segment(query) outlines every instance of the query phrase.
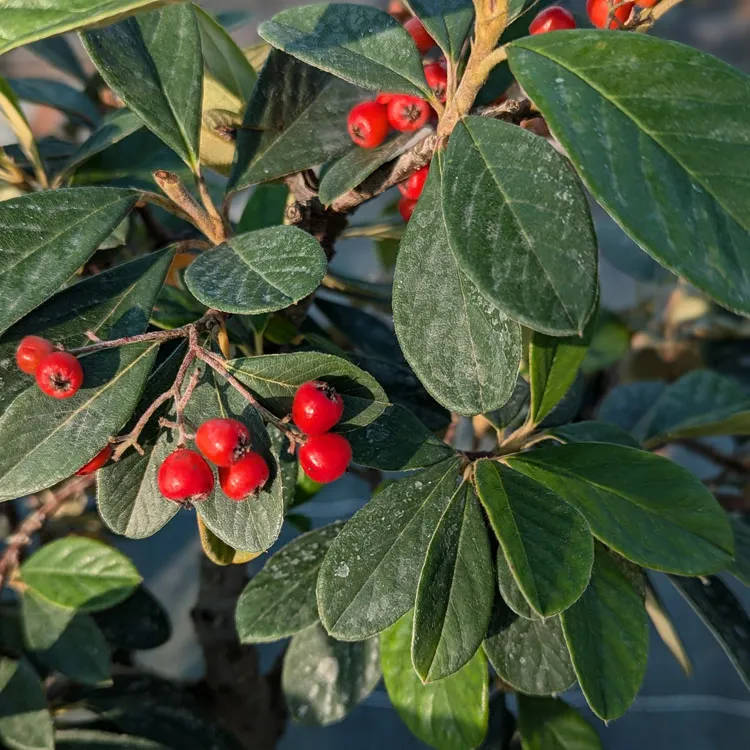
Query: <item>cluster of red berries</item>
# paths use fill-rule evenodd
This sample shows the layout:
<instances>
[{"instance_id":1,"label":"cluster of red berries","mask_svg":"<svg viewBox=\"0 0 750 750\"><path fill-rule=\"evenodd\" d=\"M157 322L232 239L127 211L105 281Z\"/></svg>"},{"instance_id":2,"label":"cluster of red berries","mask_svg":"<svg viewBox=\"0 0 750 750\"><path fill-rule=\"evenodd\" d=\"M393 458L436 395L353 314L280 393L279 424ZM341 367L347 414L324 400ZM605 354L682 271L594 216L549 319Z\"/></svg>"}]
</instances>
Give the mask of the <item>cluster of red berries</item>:
<instances>
[{"instance_id":1,"label":"cluster of red berries","mask_svg":"<svg viewBox=\"0 0 750 750\"><path fill-rule=\"evenodd\" d=\"M661 0L635 0L631 2L620 0L615 0L612 6L608 0L587 0L587 14L592 24L599 28L605 28L612 7L614 8L613 19L609 25L609 29L616 29L628 21L635 5L645 8L654 7ZM572 14L566 9L559 6L550 6L539 13L531 23L529 29L530 34L534 35L554 31L576 28L576 23Z\"/></svg>"}]
</instances>

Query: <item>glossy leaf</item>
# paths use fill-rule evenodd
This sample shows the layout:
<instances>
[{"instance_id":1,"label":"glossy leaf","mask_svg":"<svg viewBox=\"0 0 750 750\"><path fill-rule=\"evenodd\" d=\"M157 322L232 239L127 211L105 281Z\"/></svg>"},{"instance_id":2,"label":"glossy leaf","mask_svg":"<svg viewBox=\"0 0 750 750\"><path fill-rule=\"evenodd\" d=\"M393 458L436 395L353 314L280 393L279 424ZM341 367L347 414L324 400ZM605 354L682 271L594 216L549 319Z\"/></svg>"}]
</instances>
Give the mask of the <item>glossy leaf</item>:
<instances>
[{"instance_id":1,"label":"glossy leaf","mask_svg":"<svg viewBox=\"0 0 750 750\"><path fill-rule=\"evenodd\" d=\"M495 589L489 542L481 510L473 491L468 484L464 484L454 496L440 519L430 542L419 580L415 604L412 647L412 662L417 673L425 683L441 680L457 672L469 662L482 644L490 618Z\"/></svg>"},{"instance_id":2,"label":"glossy leaf","mask_svg":"<svg viewBox=\"0 0 750 750\"><path fill-rule=\"evenodd\" d=\"M409 0L408 5L418 17L448 58L457 61L460 57L464 43L472 27L474 16L474 9L470 0L451 0L447 2L439 0Z\"/></svg>"},{"instance_id":3,"label":"glossy leaf","mask_svg":"<svg viewBox=\"0 0 750 750\"><path fill-rule=\"evenodd\" d=\"M750 79L727 64L689 47L639 34L611 34L593 31L578 31L569 35L539 35L516 41L509 48L509 62L518 81L541 110L553 134L560 141L592 194L640 246L664 265L725 306L744 313L750 312L750 277L742 260L750 248L750 187L739 178L750 165L750 155L746 147L745 103L750 95Z\"/></svg>"},{"instance_id":4,"label":"glossy leaf","mask_svg":"<svg viewBox=\"0 0 750 750\"><path fill-rule=\"evenodd\" d=\"M8 81L20 100L26 101L56 109L80 121L90 127L96 126L100 119L98 110L91 98L84 92L60 81L56 81L42 78L15 78Z\"/></svg>"},{"instance_id":5,"label":"glossy leaf","mask_svg":"<svg viewBox=\"0 0 750 750\"><path fill-rule=\"evenodd\" d=\"M137 200L137 194L129 190L97 189L68 189L34 193L0 203L0 229L2 236L0 247L0 297L4 301L0 316L0 333L58 290L68 279L90 256L130 211ZM28 284L32 277L35 283Z\"/></svg>"},{"instance_id":6,"label":"glossy leaf","mask_svg":"<svg viewBox=\"0 0 750 750\"><path fill-rule=\"evenodd\" d=\"M479 746L486 734L488 722L488 685L486 661L482 652L478 651L471 660L457 673L437 682L424 685L412 667L409 654L412 637L412 616L409 612L380 636L381 664L386 688L391 702L410 731L425 743L444 750L463 750Z\"/></svg>"},{"instance_id":7,"label":"glossy leaf","mask_svg":"<svg viewBox=\"0 0 750 750\"><path fill-rule=\"evenodd\" d=\"M200 541L203 552L210 561L215 564L221 566L225 566L234 564L241 565L246 563L256 558L262 553L257 551L253 552L249 552L236 549L222 540L207 527L201 517L198 514L196 517Z\"/></svg>"},{"instance_id":8,"label":"glossy leaf","mask_svg":"<svg viewBox=\"0 0 750 750\"><path fill-rule=\"evenodd\" d=\"M405 93L420 96L431 93L424 78L420 56L409 35L396 20L376 7L346 3L320 4L292 8L281 12L259 26L259 35L275 47L305 62L342 78L356 85L373 90Z\"/></svg>"},{"instance_id":9,"label":"glossy leaf","mask_svg":"<svg viewBox=\"0 0 750 750\"><path fill-rule=\"evenodd\" d=\"M53 66L84 83L87 81L87 75L84 71L69 41L64 36L56 36L27 44L27 49Z\"/></svg>"},{"instance_id":10,"label":"glossy leaf","mask_svg":"<svg viewBox=\"0 0 750 750\"><path fill-rule=\"evenodd\" d=\"M373 691L381 677L378 642L377 638L351 643L337 641L330 637L318 623L293 637L284 657L282 676L282 689L293 721L300 724L318 726L326 726L340 721Z\"/></svg>"},{"instance_id":11,"label":"glossy leaf","mask_svg":"<svg viewBox=\"0 0 750 750\"><path fill-rule=\"evenodd\" d=\"M126 599L141 581L141 577L132 562L120 552L101 542L83 537L70 536L47 544L38 550L22 564L20 571L22 580L32 591L51 604L83 611L93 612L110 607Z\"/></svg>"},{"instance_id":12,"label":"glossy leaf","mask_svg":"<svg viewBox=\"0 0 750 750\"><path fill-rule=\"evenodd\" d=\"M238 223L237 228L238 233L242 233L266 228L278 225L283 222L289 191L286 185L269 183L264 185L260 185L255 188L249 198Z\"/></svg>"},{"instance_id":13,"label":"glossy leaf","mask_svg":"<svg viewBox=\"0 0 750 750\"><path fill-rule=\"evenodd\" d=\"M62 729L55 732L55 750L167 750L166 746L141 737L84 729Z\"/></svg>"},{"instance_id":14,"label":"glossy leaf","mask_svg":"<svg viewBox=\"0 0 750 750\"><path fill-rule=\"evenodd\" d=\"M393 286L393 304L395 329L405 357L429 393L449 410L468 415L486 412L501 407L510 397L515 387L521 353L520 327L487 301L459 267L458 248L449 240L441 199L441 163L436 157L432 162L428 180L400 245Z\"/></svg>"},{"instance_id":15,"label":"glossy leaf","mask_svg":"<svg viewBox=\"0 0 750 750\"><path fill-rule=\"evenodd\" d=\"M272 51L265 63L247 108L237 139L237 153L229 183L229 190L239 190L252 184L266 181L321 164L346 152L352 145L345 126L347 112L361 99L361 91L315 68L309 66L279 51Z\"/></svg>"},{"instance_id":16,"label":"glossy leaf","mask_svg":"<svg viewBox=\"0 0 750 750\"><path fill-rule=\"evenodd\" d=\"M732 527L734 538L734 560L729 568L730 572L747 586L750 586L750 525L743 520L730 516L729 519Z\"/></svg>"},{"instance_id":17,"label":"glossy leaf","mask_svg":"<svg viewBox=\"0 0 750 750\"><path fill-rule=\"evenodd\" d=\"M309 234L298 228L290 226L279 226L234 236L210 252L204 252L191 264L185 275L185 283L198 300L209 307L230 313L255 314L283 309L292 305L315 291L322 279L326 269L326 257L317 241Z\"/></svg>"},{"instance_id":18,"label":"glossy leaf","mask_svg":"<svg viewBox=\"0 0 750 750\"><path fill-rule=\"evenodd\" d=\"M563 157L544 139L515 126L488 118L467 117L459 123L452 134L447 153L443 186L443 201L447 231L460 267L489 301L510 317L535 330L557 336L581 334L596 305L597 289L597 244L586 198L581 185Z\"/></svg>"},{"instance_id":19,"label":"glossy leaf","mask_svg":"<svg viewBox=\"0 0 750 750\"><path fill-rule=\"evenodd\" d=\"M546 617L556 614L567 608L580 597L588 583L593 563L593 540L588 524L582 515L558 495L531 479L496 462L483 460L475 465L475 481L480 498L514 577L525 598L539 616Z\"/></svg>"},{"instance_id":20,"label":"glossy leaf","mask_svg":"<svg viewBox=\"0 0 750 750\"><path fill-rule=\"evenodd\" d=\"M645 675L649 641L648 622L642 596L634 588L621 563L603 547L597 545L595 562L590 585L576 604L561 614L563 629L577 677L589 705L596 715L605 721L617 718L627 710L635 699Z\"/></svg>"},{"instance_id":21,"label":"glossy leaf","mask_svg":"<svg viewBox=\"0 0 750 750\"><path fill-rule=\"evenodd\" d=\"M614 425L598 421L582 421L556 427L547 432L566 443L592 442L607 443L635 448L640 448L639 443L627 432Z\"/></svg>"},{"instance_id":22,"label":"glossy leaf","mask_svg":"<svg viewBox=\"0 0 750 750\"><path fill-rule=\"evenodd\" d=\"M316 595L316 584L320 567L326 552L342 527L343 522L337 522L299 536L271 557L260 572L254 575L238 599L235 619L240 640L244 643L270 642L295 634L317 623L319 619Z\"/></svg>"},{"instance_id":23,"label":"glossy leaf","mask_svg":"<svg viewBox=\"0 0 750 750\"><path fill-rule=\"evenodd\" d=\"M45 181L44 169L36 140L16 94L6 79L0 76L0 110L8 121L23 153L29 160L39 178ZM0 35L0 45L3 39ZM0 14L4 11L0 7Z\"/></svg>"},{"instance_id":24,"label":"glossy leaf","mask_svg":"<svg viewBox=\"0 0 750 750\"><path fill-rule=\"evenodd\" d=\"M541 449L508 458L509 465L557 494L580 511L589 523L593 535L633 562L653 569L690 575L706 574L725 568L731 558L733 547L731 531L724 512L702 483L690 473L665 458L635 449L600 443L581 443Z\"/></svg>"},{"instance_id":25,"label":"glossy leaf","mask_svg":"<svg viewBox=\"0 0 750 750\"><path fill-rule=\"evenodd\" d=\"M141 585L127 599L112 607L92 615L97 625L112 648L128 651L153 649L162 645L168 641L171 635L171 625L168 614L155 597Z\"/></svg>"},{"instance_id":26,"label":"glossy leaf","mask_svg":"<svg viewBox=\"0 0 750 750\"><path fill-rule=\"evenodd\" d=\"M315 352L299 352L287 354L258 356L232 360L227 364L230 371L258 397L265 406L280 417L284 417L291 412L292 401L298 387L307 381L319 379L331 384L342 397L344 402L344 413L336 431L345 431L364 426L375 420L390 405L384 391L370 375L343 359L332 355Z\"/></svg>"},{"instance_id":27,"label":"glossy leaf","mask_svg":"<svg viewBox=\"0 0 750 750\"><path fill-rule=\"evenodd\" d=\"M317 597L321 619L329 634L341 640L359 640L375 634L390 626L414 605L420 575L430 542L440 518L454 496L461 491L462 480L458 470L458 460L451 459L422 472L390 484L352 517L328 550L320 570L317 586Z\"/></svg>"},{"instance_id":28,"label":"glossy leaf","mask_svg":"<svg viewBox=\"0 0 750 750\"><path fill-rule=\"evenodd\" d=\"M533 609L519 587L501 546L498 546L495 559L498 587L503 600L513 612L526 619L541 619L539 614Z\"/></svg>"},{"instance_id":29,"label":"glossy leaf","mask_svg":"<svg viewBox=\"0 0 750 750\"><path fill-rule=\"evenodd\" d=\"M52 720L39 677L25 659L17 660L0 655L0 742L10 750L54 750L53 729Z\"/></svg>"},{"instance_id":30,"label":"glossy leaf","mask_svg":"<svg viewBox=\"0 0 750 750\"><path fill-rule=\"evenodd\" d=\"M596 730L574 709L561 700L553 698L534 698L521 695L518 697L519 719L519 728L521 736L522 750L604 750Z\"/></svg>"},{"instance_id":31,"label":"glossy leaf","mask_svg":"<svg viewBox=\"0 0 750 750\"><path fill-rule=\"evenodd\" d=\"M192 5L180 3L132 18L102 29L95 29L82 34L83 45L105 81L141 119L146 126L168 145L193 169L197 169L201 115L203 65L200 34Z\"/></svg>"}]
</instances>

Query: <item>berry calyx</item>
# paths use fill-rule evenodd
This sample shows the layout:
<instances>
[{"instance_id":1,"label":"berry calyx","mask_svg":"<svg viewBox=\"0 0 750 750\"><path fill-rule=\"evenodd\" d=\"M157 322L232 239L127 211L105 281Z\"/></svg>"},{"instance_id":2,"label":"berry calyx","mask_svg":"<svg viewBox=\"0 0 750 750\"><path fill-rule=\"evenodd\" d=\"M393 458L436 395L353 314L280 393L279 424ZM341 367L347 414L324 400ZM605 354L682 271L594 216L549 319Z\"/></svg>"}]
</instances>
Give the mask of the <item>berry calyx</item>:
<instances>
[{"instance_id":1,"label":"berry calyx","mask_svg":"<svg viewBox=\"0 0 750 750\"><path fill-rule=\"evenodd\" d=\"M198 449L205 457L219 467L225 467L229 466L241 458L250 444L250 434L248 428L238 420L226 418L215 418L202 423L196 433L195 442Z\"/></svg>"},{"instance_id":2,"label":"berry calyx","mask_svg":"<svg viewBox=\"0 0 750 750\"><path fill-rule=\"evenodd\" d=\"M608 0L587 0L586 10L592 24L598 28L605 28L612 6ZM635 2L627 2L614 10L613 19L609 25L609 29L617 29L629 19ZM612 0L614 6L618 4L619 0Z\"/></svg>"},{"instance_id":3,"label":"berry calyx","mask_svg":"<svg viewBox=\"0 0 750 750\"><path fill-rule=\"evenodd\" d=\"M225 495L232 500L239 501L243 500L251 494L257 493L268 481L270 474L266 461L257 453L250 451L231 466L219 468L219 480L221 488Z\"/></svg>"},{"instance_id":4,"label":"berry calyx","mask_svg":"<svg viewBox=\"0 0 750 750\"><path fill-rule=\"evenodd\" d=\"M398 94L393 96L387 105L387 118L393 128L403 132L415 131L424 126L429 118L431 109L427 102L422 98L410 95Z\"/></svg>"},{"instance_id":5,"label":"berry calyx","mask_svg":"<svg viewBox=\"0 0 750 750\"><path fill-rule=\"evenodd\" d=\"M304 473L311 479L320 483L330 483L341 477L346 471L352 457L352 451L348 440L338 433L327 433L322 435L311 436L299 451L299 460Z\"/></svg>"},{"instance_id":6,"label":"berry calyx","mask_svg":"<svg viewBox=\"0 0 750 750\"><path fill-rule=\"evenodd\" d=\"M403 197L398 201L398 210L402 218L405 222L409 222L416 206L417 200Z\"/></svg>"},{"instance_id":7,"label":"berry calyx","mask_svg":"<svg viewBox=\"0 0 750 750\"><path fill-rule=\"evenodd\" d=\"M404 24L404 28L411 36L418 50L422 55L435 46L435 41L429 34L420 20L414 16L412 18Z\"/></svg>"},{"instance_id":8,"label":"berry calyx","mask_svg":"<svg viewBox=\"0 0 750 750\"><path fill-rule=\"evenodd\" d=\"M426 165L415 172L402 182L397 185L402 195L406 198L411 199L416 201L420 196L422 192L429 173L429 165Z\"/></svg>"},{"instance_id":9,"label":"berry calyx","mask_svg":"<svg viewBox=\"0 0 750 750\"><path fill-rule=\"evenodd\" d=\"M292 407L292 414L293 420L297 427L307 435L320 435L327 432L338 423L343 414L344 408L343 399L330 384L320 381L308 381L299 387L295 394Z\"/></svg>"},{"instance_id":10,"label":"berry calyx","mask_svg":"<svg viewBox=\"0 0 750 750\"><path fill-rule=\"evenodd\" d=\"M352 140L356 144L364 148L373 148L379 146L385 139L388 133L389 127L386 105L375 101L368 101L356 105L350 110L347 120L347 129Z\"/></svg>"},{"instance_id":11,"label":"berry calyx","mask_svg":"<svg viewBox=\"0 0 750 750\"><path fill-rule=\"evenodd\" d=\"M79 389L83 381L83 370L79 361L70 353L59 351L54 351L41 359L35 373L36 381L39 387L46 395L58 399L65 399L74 396Z\"/></svg>"},{"instance_id":12,"label":"berry calyx","mask_svg":"<svg viewBox=\"0 0 750 750\"><path fill-rule=\"evenodd\" d=\"M16 362L19 369L23 372L32 375L36 373L40 360L54 351L54 347L52 343L46 339L35 335L30 335L23 338L16 350Z\"/></svg>"},{"instance_id":13,"label":"berry calyx","mask_svg":"<svg viewBox=\"0 0 750 750\"><path fill-rule=\"evenodd\" d=\"M203 457L193 450L182 448L175 451L168 456L160 466L157 477L157 481L160 492L167 499L175 502L186 503L205 499L214 487L214 477L211 469Z\"/></svg>"},{"instance_id":14,"label":"berry calyx","mask_svg":"<svg viewBox=\"0 0 750 750\"><path fill-rule=\"evenodd\" d=\"M566 9L560 6L550 6L539 13L530 24L528 32L532 35L546 33L559 30L572 29L576 29L576 22L574 16Z\"/></svg>"},{"instance_id":15,"label":"berry calyx","mask_svg":"<svg viewBox=\"0 0 750 750\"><path fill-rule=\"evenodd\" d=\"M424 69L424 73L426 81L440 102L445 103L447 86L447 71L443 62L438 61L425 65Z\"/></svg>"},{"instance_id":16,"label":"berry calyx","mask_svg":"<svg viewBox=\"0 0 750 750\"><path fill-rule=\"evenodd\" d=\"M113 450L112 445L108 443L98 454L76 472L76 476L84 476L96 472L108 462L112 454Z\"/></svg>"}]
</instances>

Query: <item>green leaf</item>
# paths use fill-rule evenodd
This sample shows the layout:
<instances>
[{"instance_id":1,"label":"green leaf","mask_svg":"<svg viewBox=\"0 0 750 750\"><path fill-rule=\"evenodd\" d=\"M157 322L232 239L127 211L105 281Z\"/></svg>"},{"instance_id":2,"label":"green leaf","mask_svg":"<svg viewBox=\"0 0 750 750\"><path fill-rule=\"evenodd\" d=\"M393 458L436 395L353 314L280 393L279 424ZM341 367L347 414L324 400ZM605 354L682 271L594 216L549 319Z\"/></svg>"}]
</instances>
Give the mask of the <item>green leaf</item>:
<instances>
[{"instance_id":1,"label":"green leaf","mask_svg":"<svg viewBox=\"0 0 750 750\"><path fill-rule=\"evenodd\" d=\"M483 117L465 117L452 133L447 153L443 186L443 200L446 228L461 268L488 300L509 316L535 330L557 336L581 334L596 305L597 291L597 245L587 201L581 185L566 161L546 140L513 125Z\"/></svg>"},{"instance_id":2,"label":"green leaf","mask_svg":"<svg viewBox=\"0 0 750 750\"><path fill-rule=\"evenodd\" d=\"M523 422L527 413L530 401L530 388L528 383L523 377L519 375L513 392L509 400L500 409L494 410L483 415L496 429L501 430L507 428L520 426Z\"/></svg>"},{"instance_id":3,"label":"green leaf","mask_svg":"<svg viewBox=\"0 0 750 750\"><path fill-rule=\"evenodd\" d=\"M54 750L53 729L52 719L47 706L47 701L38 676L25 659L17 660L0 655L0 741L10 750Z\"/></svg>"},{"instance_id":4,"label":"green leaf","mask_svg":"<svg viewBox=\"0 0 750 750\"><path fill-rule=\"evenodd\" d=\"M77 79L85 84L88 78L81 65L72 47L66 38L62 36L58 36L30 43L27 47L33 53L53 66Z\"/></svg>"},{"instance_id":5,"label":"green leaf","mask_svg":"<svg viewBox=\"0 0 750 750\"><path fill-rule=\"evenodd\" d=\"M228 31L233 31L245 25L251 21L255 14L252 10L226 10L215 13L216 20ZM261 43L263 47L267 45Z\"/></svg>"},{"instance_id":6,"label":"green leaf","mask_svg":"<svg viewBox=\"0 0 750 750\"><path fill-rule=\"evenodd\" d=\"M381 166L395 158L405 151L418 136L413 131L394 136L381 145L375 148L366 149L356 145L343 156L331 165L322 178L319 185L318 196L323 205L331 205L335 199L359 185Z\"/></svg>"},{"instance_id":7,"label":"green leaf","mask_svg":"<svg viewBox=\"0 0 750 750\"><path fill-rule=\"evenodd\" d=\"M44 169L36 140L16 94L6 79L0 76L0 110L8 121L22 151L33 167L38 178L45 181Z\"/></svg>"},{"instance_id":8,"label":"green leaf","mask_svg":"<svg viewBox=\"0 0 750 750\"><path fill-rule=\"evenodd\" d=\"M540 619L540 615L534 611L521 590L510 568L507 560L501 546L498 546L495 560L498 586L503 600L513 612L526 619L535 620Z\"/></svg>"},{"instance_id":9,"label":"green leaf","mask_svg":"<svg viewBox=\"0 0 750 750\"><path fill-rule=\"evenodd\" d=\"M502 680L520 692L533 695L553 695L564 691L575 683L575 676L563 635L559 616L544 620L523 618L510 611L497 596L492 619L484 645L484 649L491 664Z\"/></svg>"},{"instance_id":10,"label":"green leaf","mask_svg":"<svg viewBox=\"0 0 750 750\"><path fill-rule=\"evenodd\" d=\"M412 646L412 662L417 673L424 683L437 681L456 673L470 661L481 645L489 624L495 590L492 562L488 537L481 510L473 491L468 484L463 484L443 513L431 539L419 580L414 611L414 628Z\"/></svg>"},{"instance_id":11,"label":"green leaf","mask_svg":"<svg viewBox=\"0 0 750 750\"><path fill-rule=\"evenodd\" d=\"M548 434L556 437L566 443L582 443L589 442L608 443L635 448L640 448L639 443L627 432L614 425L597 421L583 421L560 426L549 430Z\"/></svg>"},{"instance_id":12,"label":"green leaf","mask_svg":"<svg viewBox=\"0 0 750 750\"><path fill-rule=\"evenodd\" d=\"M381 663L385 684L390 700L411 732L424 742L442 750L463 750L476 747L482 742L487 731L488 719L488 685L486 661L480 650L458 673L437 682L424 685L412 667L409 655L412 638L412 615L408 613L380 636Z\"/></svg>"},{"instance_id":13,"label":"green leaf","mask_svg":"<svg viewBox=\"0 0 750 750\"><path fill-rule=\"evenodd\" d=\"M194 2L193 8L198 24L203 57L206 71L227 90L245 102L250 98L257 78L257 74L244 54L224 28L211 16Z\"/></svg>"},{"instance_id":14,"label":"green leaf","mask_svg":"<svg viewBox=\"0 0 750 750\"><path fill-rule=\"evenodd\" d=\"M120 552L101 542L83 537L71 536L48 543L38 550L22 564L20 571L23 582L35 593L47 601L58 606L91 612L108 608L126 599L142 579L132 562Z\"/></svg>"},{"instance_id":15,"label":"green leaf","mask_svg":"<svg viewBox=\"0 0 750 750\"><path fill-rule=\"evenodd\" d=\"M83 121L85 125L92 127L97 125L100 119L99 112L92 99L84 92L74 88L63 82L40 78L18 78L8 80L19 99L59 110L70 117Z\"/></svg>"},{"instance_id":16,"label":"green leaf","mask_svg":"<svg viewBox=\"0 0 750 750\"><path fill-rule=\"evenodd\" d=\"M317 584L317 597L321 620L329 634L341 640L359 640L375 634L390 626L414 605L420 575L430 542L444 511L463 484L457 459L451 459L424 471L393 483L371 500L349 520L329 549L321 567Z\"/></svg>"},{"instance_id":17,"label":"green leaf","mask_svg":"<svg viewBox=\"0 0 750 750\"><path fill-rule=\"evenodd\" d=\"M745 685L750 689L750 650L746 635L750 630L750 620L742 604L727 586L717 577L708 577L705 581L695 578L688 578L669 576L670 580L707 627L722 648Z\"/></svg>"},{"instance_id":18,"label":"green leaf","mask_svg":"<svg viewBox=\"0 0 750 750\"><path fill-rule=\"evenodd\" d=\"M283 309L294 304L315 291L324 276L327 262L326 257L316 239L299 228L291 226L278 226L235 236L211 251L202 253L190 266L185 275L185 283L198 300L208 306L226 312L245 314L255 314Z\"/></svg>"},{"instance_id":19,"label":"green leaf","mask_svg":"<svg viewBox=\"0 0 750 750\"><path fill-rule=\"evenodd\" d=\"M227 365L230 371L257 396L266 407L281 418L291 413L292 400L298 387L309 380L322 380L332 385L342 397L344 402L344 413L336 431L345 431L364 426L377 419L390 404L383 390L371 376L346 360L333 355L314 352L297 352L286 354L258 356L231 360Z\"/></svg>"},{"instance_id":20,"label":"green leaf","mask_svg":"<svg viewBox=\"0 0 750 750\"><path fill-rule=\"evenodd\" d=\"M641 595L634 588L622 564L605 548L598 545L590 585L579 601L561 615L563 629L577 677L587 701L593 712L605 721L617 718L627 710L635 699L645 675L649 641L648 620Z\"/></svg>"},{"instance_id":21,"label":"green leaf","mask_svg":"<svg viewBox=\"0 0 750 750\"><path fill-rule=\"evenodd\" d=\"M200 34L192 4L181 3L132 18L105 28L92 30L82 34L83 44L104 80L140 118L146 126L168 145L195 171L198 167L203 75Z\"/></svg>"},{"instance_id":22,"label":"green leaf","mask_svg":"<svg viewBox=\"0 0 750 750\"><path fill-rule=\"evenodd\" d=\"M68 279L90 256L124 218L135 204L138 197L133 191L101 188L81 189L56 190L29 194L0 203L0 227L3 232L3 241L0 247L0 297L4 301L0 316L0 333L58 290ZM35 283L28 284L32 277Z\"/></svg>"},{"instance_id":23,"label":"green leaf","mask_svg":"<svg viewBox=\"0 0 750 750\"><path fill-rule=\"evenodd\" d=\"M320 625L316 624L293 637L284 657L282 676L282 689L293 721L300 724L316 726L326 726L340 721L373 691L381 676L379 657L378 639L374 638L354 643L342 643L331 638Z\"/></svg>"},{"instance_id":24,"label":"green leaf","mask_svg":"<svg viewBox=\"0 0 750 750\"><path fill-rule=\"evenodd\" d=\"M599 408L598 417L600 421L615 425L631 434L639 443L644 441L648 435L652 416L652 409L667 388L667 384L661 381L642 381L621 385L615 388L604 398Z\"/></svg>"},{"instance_id":25,"label":"green leaf","mask_svg":"<svg viewBox=\"0 0 750 750\"><path fill-rule=\"evenodd\" d=\"M396 266L393 290L393 306L395 330L405 357L429 393L447 409L466 415L482 413L501 407L510 397L515 386L521 354L521 328L487 301L459 267L458 247L449 241L440 193L442 176L440 158L432 160L427 182L401 243Z\"/></svg>"},{"instance_id":26,"label":"green leaf","mask_svg":"<svg viewBox=\"0 0 750 750\"><path fill-rule=\"evenodd\" d=\"M563 398L575 381L580 366L586 354L591 335L591 325L583 337L552 337L536 331L531 332L529 347L529 370L531 393L530 414L534 424L539 424Z\"/></svg>"},{"instance_id":27,"label":"green leaf","mask_svg":"<svg viewBox=\"0 0 750 750\"><path fill-rule=\"evenodd\" d=\"M333 74L363 88L422 96L431 92L425 81L420 56L409 35L398 22L382 10L373 7L347 3L333 4L320 3L285 10L260 25L258 33L267 42L304 62Z\"/></svg>"},{"instance_id":28,"label":"green leaf","mask_svg":"<svg viewBox=\"0 0 750 750\"><path fill-rule=\"evenodd\" d=\"M60 729L55 734L55 750L167 750L165 745L159 744L145 738L84 729Z\"/></svg>"},{"instance_id":29,"label":"green leaf","mask_svg":"<svg viewBox=\"0 0 750 750\"><path fill-rule=\"evenodd\" d=\"M366 356L385 360L385 366L392 361L401 364L405 364L397 339L391 326L384 322L383 318L351 304L342 304L323 299L315 299L316 308L320 310L338 331L346 337L354 348L362 352Z\"/></svg>"},{"instance_id":30,"label":"green leaf","mask_svg":"<svg viewBox=\"0 0 750 750\"><path fill-rule=\"evenodd\" d=\"M732 574L747 586L750 586L750 524L739 518L729 516L729 520L732 527L734 538L734 550L735 548L734 560L728 569Z\"/></svg>"},{"instance_id":31,"label":"green leaf","mask_svg":"<svg viewBox=\"0 0 750 750\"><path fill-rule=\"evenodd\" d=\"M387 408L382 415L369 425L346 434L352 447L354 463L386 471L401 471L424 468L434 465L452 456L454 452L450 447L436 437L408 410L401 406L393 405Z\"/></svg>"},{"instance_id":32,"label":"green leaf","mask_svg":"<svg viewBox=\"0 0 750 750\"><path fill-rule=\"evenodd\" d=\"M343 526L343 522L337 522L299 536L271 557L260 572L254 575L238 599L235 619L240 640L244 643L258 643L275 641L297 633L317 623L319 619L316 595L316 583L320 567L327 550Z\"/></svg>"},{"instance_id":33,"label":"green leaf","mask_svg":"<svg viewBox=\"0 0 750 750\"><path fill-rule=\"evenodd\" d=\"M580 31L563 35L541 35L516 41L508 50L510 65L519 82L543 113L552 132L561 143L592 194L639 246L661 263L728 308L750 313L750 280L743 259L750 248L750 187L740 178L750 167L750 158L746 146L746 102L750 94L750 78L717 59L689 47L639 34L611 34L594 31ZM592 113L597 126L592 132Z\"/></svg>"},{"instance_id":34,"label":"green leaf","mask_svg":"<svg viewBox=\"0 0 750 750\"><path fill-rule=\"evenodd\" d=\"M252 184L271 180L321 164L346 152L352 145L346 129L346 114L361 98L361 91L317 69L304 64L274 49L266 60L245 113L242 127L238 132L236 156L228 186L228 190L240 190Z\"/></svg>"},{"instance_id":35,"label":"green leaf","mask_svg":"<svg viewBox=\"0 0 750 750\"><path fill-rule=\"evenodd\" d=\"M584 517L557 494L525 476L494 461L480 461L475 466L475 479L478 493L516 582L530 605L539 616L546 617L556 614L567 608L579 598L588 584L594 557L591 531Z\"/></svg>"},{"instance_id":36,"label":"green leaf","mask_svg":"<svg viewBox=\"0 0 750 750\"><path fill-rule=\"evenodd\" d=\"M441 48L447 57L454 61L458 61L465 41L472 27L474 19L474 9L471 0L409 0L408 4L411 9L419 18L432 37Z\"/></svg>"},{"instance_id":37,"label":"green leaf","mask_svg":"<svg viewBox=\"0 0 750 750\"><path fill-rule=\"evenodd\" d=\"M519 725L523 750L604 750L596 730L574 709L561 700L553 698L534 698L518 695Z\"/></svg>"},{"instance_id":38,"label":"green leaf","mask_svg":"<svg viewBox=\"0 0 750 750\"><path fill-rule=\"evenodd\" d=\"M283 222L289 191L286 185L270 183L256 186L246 204L237 226L237 233L243 233L278 225Z\"/></svg>"},{"instance_id":39,"label":"green leaf","mask_svg":"<svg viewBox=\"0 0 750 750\"><path fill-rule=\"evenodd\" d=\"M153 649L166 643L171 636L171 626L168 614L162 606L149 591L140 585L131 596L113 607L93 614L94 620L113 649L128 651Z\"/></svg>"},{"instance_id":40,"label":"green leaf","mask_svg":"<svg viewBox=\"0 0 750 750\"><path fill-rule=\"evenodd\" d=\"M581 443L541 449L507 458L508 465L555 492L583 514L596 537L625 557L645 567L688 575L702 575L726 568L731 558L733 547L732 534L724 512L704 485L688 471L659 456L630 448L600 443Z\"/></svg>"},{"instance_id":41,"label":"green leaf","mask_svg":"<svg viewBox=\"0 0 750 750\"><path fill-rule=\"evenodd\" d=\"M110 682L110 656L109 649L102 633L89 615L57 607L36 596L28 591L22 599L22 612L25 640L35 659L50 669L61 673L77 682L88 685L95 685Z\"/></svg>"}]
</instances>

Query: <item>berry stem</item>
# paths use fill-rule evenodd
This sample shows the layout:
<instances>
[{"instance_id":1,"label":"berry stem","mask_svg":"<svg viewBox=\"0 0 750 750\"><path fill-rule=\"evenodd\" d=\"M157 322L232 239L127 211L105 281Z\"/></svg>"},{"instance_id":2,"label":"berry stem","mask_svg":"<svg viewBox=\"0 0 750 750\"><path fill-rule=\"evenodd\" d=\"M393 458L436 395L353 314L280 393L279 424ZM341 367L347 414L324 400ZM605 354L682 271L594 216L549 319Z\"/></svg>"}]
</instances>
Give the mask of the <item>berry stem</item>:
<instances>
[{"instance_id":1,"label":"berry stem","mask_svg":"<svg viewBox=\"0 0 750 750\"><path fill-rule=\"evenodd\" d=\"M634 30L643 33L649 31L656 21L684 0L661 0L655 7L639 10L638 16Z\"/></svg>"}]
</instances>

